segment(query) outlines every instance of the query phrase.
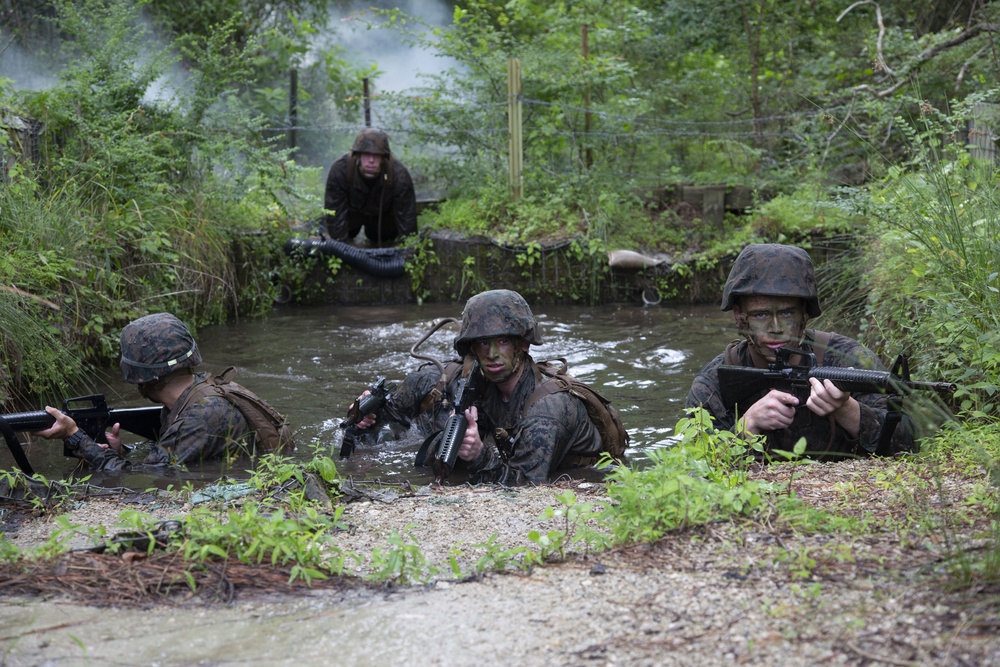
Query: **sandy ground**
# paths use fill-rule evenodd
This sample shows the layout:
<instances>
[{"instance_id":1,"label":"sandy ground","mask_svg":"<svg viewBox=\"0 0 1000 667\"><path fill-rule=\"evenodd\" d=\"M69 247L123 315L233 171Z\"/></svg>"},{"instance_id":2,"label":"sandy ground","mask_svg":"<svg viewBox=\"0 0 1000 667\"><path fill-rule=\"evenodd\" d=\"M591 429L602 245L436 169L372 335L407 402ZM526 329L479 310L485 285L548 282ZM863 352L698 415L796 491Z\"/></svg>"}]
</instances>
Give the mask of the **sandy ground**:
<instances>
[{"instance_id":1,"label":"sandy ground","mask_svg":"<svg viewBox=\"0 0 1000 667\"><path fill-rule=\"evenodd\" d=\"M554 486L515 490L461 487L433 491L395 492L347 504L343 517L353 528L337 536L344 548L362 554L385 545L392 530L411 535L430 562L440 564L442 572L426 585L333 587L281 594L238 587L231 604L207 603L197 598L144 606L91 606L71 596L26 597L12 592L10 577L0 585L0 665L328 665L509 665L1000 665L1000 613L995 589L952 590L943 564L950 544L961 540L969 549L981 548L986 517L958 522L940 533L908 527L877 531L852 540L841 534L805 535L767 521L721 522L669 534L658 542L589 555L577 554L526 573L495 573L461 581L453 579L446 560L457 551L463 564L476 560L490 535L506 546L529 545L528 530L552 528L539 515L568 487L584 501L603 498L603 485L576 481ZM877 461L813 465L793 484L799 496L815 504L834 503L843 485L869 489L857 508L895 527L913 496L883 490ZM117 497L80 502L68 512L72 522L113 527L120 511L134 499ZM59 524L43 516L23 521L7 537L21 547L39 543ZM962 503L970 480L945 478L937 503ZM165 519L186 508L168 499L147 500L138 508Z\"/></svg>"}]
</instances>

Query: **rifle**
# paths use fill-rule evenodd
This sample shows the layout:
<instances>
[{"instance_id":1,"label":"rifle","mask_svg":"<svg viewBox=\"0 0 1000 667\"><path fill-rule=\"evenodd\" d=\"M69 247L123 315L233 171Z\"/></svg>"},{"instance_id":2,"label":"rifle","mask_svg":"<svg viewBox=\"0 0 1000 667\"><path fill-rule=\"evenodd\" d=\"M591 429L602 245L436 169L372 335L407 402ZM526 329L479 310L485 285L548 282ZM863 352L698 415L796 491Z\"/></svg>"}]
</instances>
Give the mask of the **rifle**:
<instances>
[{"instance_id":1,"label":"rifle","mask_svg":"<svg viewBox=\"0 0 1000 667\"><path fill-rule=\"evenodd\" d=\"M475 404L476 394L473 382L479 367L479 362L475 359L468 377L460 380L457 389L455 399L455 411L449 418L442 432L442 436L432 463L432 468L436 477L439 481L447 478L457 462L458 451L468 427L468 421L465 415L465 410Z\"/></svg>"},{"instance_id":2,"label":"rifle","mask_svg":"<svg viewBox=\"0 0 1000 667\"><path fill-rule=\"evenodd\" d=\"M349 408L347 418L340 423L339 427L345 431L340 452L340 459L347 459L352 454L363 431L356 425L369 414L376 414L380 420L384 413L391 419L400 423L407 429L410 425L409 420L399 412L392 401L390 393L394 389L394 385L387 385L384 377L379 377L377 381L369 388L369 394L352 403Z\"/></svg>"},{"instance_id":3,"label":"rifle","mask_svg":"<svg viewBox=\"0 0 1000 667\"><path fill-rule=\"evenodd\" d=\"M911 380L907 358L904 354L898 356L891 371L880 371L833 367L817 367L815 354L806 351L783 347L776 351L776 360L765 369L739 366L723 365L717 369L722 401L728 410L738 405L744 412L760 396L773 388L793 395L799 400L798 408L804 407L811 391L809 379L830 380L841 390L859 394L876 393L897 395L904 397L916 390L929 390L945 396L951 395L956 389L956 384L944 382L923 382ZM798 355L807 362L798 366L791 364L790 359L792 355ZM885 437L891 436L891 430Z\"/></svg>"},{"instance_id":4,"label":"rifle","mask_svg":"<svg viewBox=\"0 0 1000 667\"><path fill-rule=\"evenodd\" d=\"M121 429L133 433L149 440L158 440L162 407L157 406L117 409L109 408L102 393L63 400L62 411L76 421L77 426L96 442L107 443L105 431L115 423L119 423ZM55 418L43 409L39 411L6 414L0 415L0 430L18 466L28 475L35 474L15 434L22 431L37 431L49 428L55 423ZM64 444L64 456L74 456ZM83 403L83 407L73 407Z\"/></svg>"}]
</instances>

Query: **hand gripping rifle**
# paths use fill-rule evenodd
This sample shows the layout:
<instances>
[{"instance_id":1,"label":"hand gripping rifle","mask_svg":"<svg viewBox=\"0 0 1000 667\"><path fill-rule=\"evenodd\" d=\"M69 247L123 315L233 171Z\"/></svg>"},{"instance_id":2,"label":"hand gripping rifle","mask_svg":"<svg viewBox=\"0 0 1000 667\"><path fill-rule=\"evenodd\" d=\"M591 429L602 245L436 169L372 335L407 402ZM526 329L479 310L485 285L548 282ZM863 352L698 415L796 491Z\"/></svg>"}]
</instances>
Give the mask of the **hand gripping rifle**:
<instances>
[{"instance_id":1,"label":"hand gripping rifle","mask_svg":"<svg viewBox=\"0 0 1000 667\"><path fill-rule=\"evenodd\" d=\"M392 403L391 392L394 386L387 384L384 377L380 377L369 389L369 394L352 403L348 411L347 419L341 422L339 427L345 431L340 452L340 459L348 459L357 446L358 439L363 431L356 425L369 414L376 414L380 420L384 415L402 424L405 428L409 428L409 420L398 411Z\"/></svg>"},{"instance_id":2,"label":"hand gripping rifle","mask_svg":"<svg viewBox=\"0 0 1000 667\"><path fill-rule=\"evenodd\" d=\"M872 393L907 395L916 390L931 390L943 395L951 395L956 389L955 384L944 382L920 382L911 380L906 356L900 354L891 371L880 371L833 367L817 367L815 354L782 346L777 352L776 360L765 369L739 366L723 365L717 370L723 403L728 408L738 405L745 410L752 402L772 388L796 396L799 400L799 406L804 406L810 394L811 389L809 379L830 380L841 390L859 394ZM798 355L807 360L805 364L798 366L790 364L791 355Z\"/></svg>"},{"instance_id":3,"label":"hand gripping rifle","mask_svg":"<svg viewBox=\"0 0 1000 667\"><path fill-rule=\"evenodd\" d=\"M439 481L447 478L457 462L458 453L469 424L464 412L476 403L476 395L474 380L479 368L478 360L474 360L469 377L460 380L454 401L456 411L449 418L442 432L441 438L432 463L432 470Z\"/></svg>"},{"instance_id":4,"label":"hand gripping rifle","mask_svg":"<svg viewBox=\"0 0 1000 667\"><path fill-rule=\"evenodd\" d=\"M117 409L109 408L103 395L95 394L63 400L62 411L76 421L77 426L96 442L107 443L105 433L113 424L118 423L121 429L138 435L148 440L157 440L159 436L161 407L157 406ZM54 425L56 419L47 412L43 411L12 413L0 415L0 430L18 466L28 475L35 474L16 436L15 432L44 430ZM64 456L73 455L64 444Z\"/></svg>"},{"instance_id":5,"label":"hand gripping rifle","mask_svg":"<svg viewBox=\"0 0 1000 667\"><path fill-rule=\"evenodd\" d=\"M810 379L831 380L840 390L858 394L880 393L904 398L916 390L929 390L948 397L956 391L956 385L948 382L923 382L911 380L907 356L899 355L890 371L883 371L817 366L815 354L786 347L776 350L776 360L765 369L728 365L718 367L718 377L722 401L728 410L738 406L742 413L772 388L793 395L799 400L798 408L804 408L811 392ZM890 413L883 431L879 451L886 448L896 424L901 418L901 399L890 400ZM792 355L799 356L807 362L797 366L790 363Z\"/></svg>"}]
</instances>

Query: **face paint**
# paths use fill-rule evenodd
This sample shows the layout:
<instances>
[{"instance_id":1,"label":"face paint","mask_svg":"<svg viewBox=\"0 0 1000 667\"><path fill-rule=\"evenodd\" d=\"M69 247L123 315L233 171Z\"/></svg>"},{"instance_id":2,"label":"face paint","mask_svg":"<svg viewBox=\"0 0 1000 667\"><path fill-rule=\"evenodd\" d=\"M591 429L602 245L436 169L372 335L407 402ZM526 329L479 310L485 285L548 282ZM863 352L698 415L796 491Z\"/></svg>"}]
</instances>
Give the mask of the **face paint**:
<instances>
[{"instance_id":1,"label":"face paint","mask_svg":"<svg viewBox=\"0 0 1000 667\"><path fill-rule=\"evenodd\" d=\"M524 359L524 352L520 338L506 337L489 337L475 340L472 345L473 350L478 358L483 375L489 380L495 383L501 383L511 378L519 371Z\"/></svg>"},{"instance_id":2,"label":"face paint","mask_svg":"<svg viewBox=\"0 0 1000 667\"><path fill-rule=\"evenodd\" d=\"M776 350L783 346L799 347L804 330L806 318L802 300L797 298L762 296L752 296L743 298L739 307L734 310L741 333L747 336L758 352L772 362L776 357Z\"/></svg>"}]
</instances>

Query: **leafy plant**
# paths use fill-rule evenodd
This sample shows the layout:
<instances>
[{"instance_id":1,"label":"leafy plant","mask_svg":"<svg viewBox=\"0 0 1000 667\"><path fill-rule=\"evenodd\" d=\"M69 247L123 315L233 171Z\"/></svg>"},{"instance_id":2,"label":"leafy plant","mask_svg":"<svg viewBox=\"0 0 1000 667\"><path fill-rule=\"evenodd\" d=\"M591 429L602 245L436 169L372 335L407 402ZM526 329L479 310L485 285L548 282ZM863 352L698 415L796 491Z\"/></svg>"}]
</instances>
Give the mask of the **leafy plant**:
<instances>
[{"instance_id":1,"label":"leafy plant","mask_svg":"<svg viewBox=\"0 0 1000 667\"><path fill-rule=\"evenodd\" d=\"M386 550L379 548L374 549L371 556L371 565L374 571L370 576L380 581L393 581L401 584L418 583L425 583L431 578L438 573L438 569L429 565L416 540L409 532L413 525L404 529L406 534L394 530L387 539L390 548Z\"/></svg>"},{"instance_id":2,"label":"leafy plant","mask_svg":"<svg viewBox=\"0 0 1000 667\"><path fill-rule=\"evenodd\" d=\"M752 459L750 446L737 436L727 431L714 431L708 413L699 408L689 411L690 416L679 421L675 430L679 439L677 445L645 452L650 464L639 471L622 465L608 474L608 494L611 501L603 520L610 530L615 543L654 541L670 531L734 515L751 513L773 489L766 483L747 479L746 471Z\"/></svg>"}]
</instances>

